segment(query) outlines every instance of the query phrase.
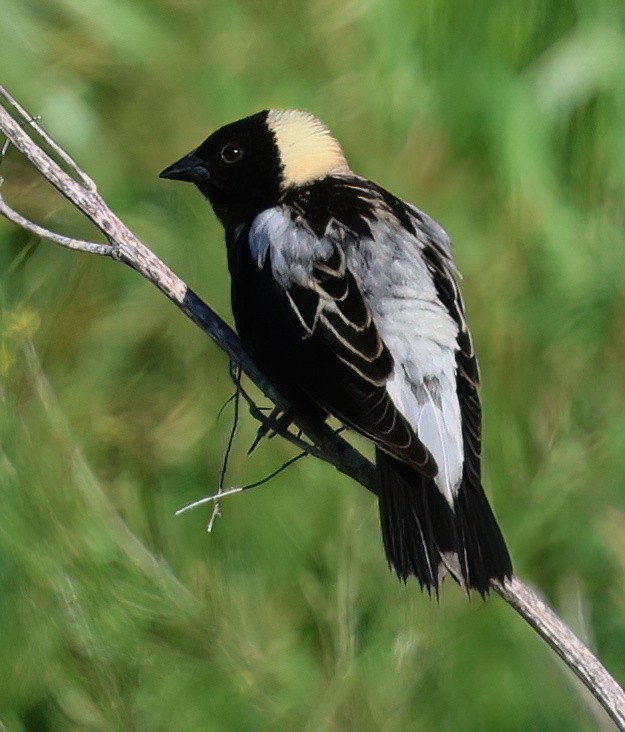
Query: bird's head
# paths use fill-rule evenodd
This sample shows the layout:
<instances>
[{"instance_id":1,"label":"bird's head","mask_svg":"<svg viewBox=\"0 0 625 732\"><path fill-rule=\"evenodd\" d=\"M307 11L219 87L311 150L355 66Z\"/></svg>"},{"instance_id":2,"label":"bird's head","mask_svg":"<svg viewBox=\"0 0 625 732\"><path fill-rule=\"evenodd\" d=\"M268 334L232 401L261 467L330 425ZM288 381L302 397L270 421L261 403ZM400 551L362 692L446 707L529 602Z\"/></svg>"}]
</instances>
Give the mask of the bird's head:
<instances>
[{"instance_id":1,"label":"bird's head","mask_svg":"<svg viewBox=\"0 0 625 732\"><path fill-rule=\"evenodd\" d=\"M292 188L303 186L330 175L349 174L350 170L339 144L323 123L312 114L297 110L270 110L261 112L220 128L195 149L163 171L159 177L195 183L210 201L217 214L224 223L243 220L277 204L284 193Z\"/></svg>"}]
</instances>

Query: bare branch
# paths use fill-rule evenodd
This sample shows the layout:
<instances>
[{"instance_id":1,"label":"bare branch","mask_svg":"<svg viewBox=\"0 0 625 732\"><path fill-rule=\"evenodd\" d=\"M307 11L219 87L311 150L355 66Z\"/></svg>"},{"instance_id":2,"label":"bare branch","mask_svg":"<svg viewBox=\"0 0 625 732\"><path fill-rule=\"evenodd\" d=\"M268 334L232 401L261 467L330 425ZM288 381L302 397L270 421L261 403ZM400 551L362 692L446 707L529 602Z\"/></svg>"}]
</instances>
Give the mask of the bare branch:
<instances>
[{"instance_id":1,"label":"bare branch","mask_svg":"<svg viewBox=\"0 0 625 732\"><path fill-rule=\"evenodd\" d=\"M38 123L39 119L30 115L8 92L3 86L0 86L0 94L4 99L17 113L19 117L30 126L47 145L77 176L87 190L95 192L97 189L95 182L82 170L68 153L56 143ZM3 146L2 155L6 152ZM10 139L7 135L7 140Z\"/></svg>"},{"instance_id":2,"label":"bare branch","mask_svg":"<svg viewBox=\"0 0 625 732\"><path fill-rule=\"evenodd\" d=\"M222 498L241 493L245 491L247 487L241 486L235 487L224 490L220 490L216 493L212 495L203 497L193 501L183 506L175 511L175 515L178 516L191 510L204 505L217 502Z\"/></svg>"},{"instance_id":3,"label":"bare branch","mask_svg":"<svg viewBox=\"0 0 625 732\"><path fill-rule=\"evenodd\" d=\"M21 118L22 124L30 126L57 157L77 176L77 180L64 171L60 165L32 139L6 108L0 105L0 130L15 147L26 156L38 171L95 224L108 240L109 246L81 241L53 233L29 221L2 202L0 212L19 226L69 248L111 257L130 266L156 286L208 335L215 341L281 412L290 410L288 403L256 368L232 329L125 226L108 207L98 193L95 184L78 166L41 128L4 88L0 86L0 95ZM548 643L591 691L620 729L625 731L625 693L591 652L541 599L538 594L515 576L503 585L493 581L492 588L525 619ZM308 421L294 414L294 422L311 443L292 432L274 416L267 418L242 389L241 394L248 402L252 415L270 430L275 431L304 451L329 463L374 493L378 491L374 466L327 424ZM196 502L180 511L240 492L246 488L234 488Z\"/></svg>"},{"instance_id":4,"label":"bare branch","mask_svg":"<svg viewBox=\"0 0 625 732\"><path fill-rule=\"evenodd\" d=\"M516 577L512 577L503 585L496 581L491 582L493 589L520 615L529 623L573 671L603 706L621 730L625 729L625 694L623 690L599 661L534 590Z\"/></svg>"},{"instance_id":5,"label":"bare branch","mask_svg":"<svg viewBox=\"0 0 625 732\"><path fill-rule=\"evenodd\" d=\"M100 255L112 256L112 249L111 245L104 244L82 240L78 240L74 238L65 236L51 231L27 219L9 206L0 193L0 213L18 226L32 233L37 236L51 241L67 248Z\"/></svg>"},{"instance_id":6,"label":"bare branch","mask_svg":"<svg viewBox=\"0 0 625 732\"><path fill-rule=\"evenodd\" d=\"M192 509L211 503L219 503L222 498L242 493L265 484L302 458L310 454L308 451L303 451L288 460L279 467L263 478L247 485L229 488L224 490L220 487L217 493L212 495L203 497L183 506L174 513L178 516ZM212 515L211 521L215 520ZM209 520L209 527L212 525Z\"/></svg>"},{"instance_id":7,"label":"bare branch","mask_svg":"<svg viewBox=\"0 0 625 732\"><path fill-rule=\"evenodd\" d=\"M241 368L231 360L229 362L229 368L235 387L234 399L232 399L233 409L233 415L231 428L223 458L219 476L218 490L214 497L213 509L207 527L207 532L210 533L217 518L221 513L221 505L219 501L219 497L223 492L230 454L233 446L239 420L240 381L241 377Z\"/></svg>"}]
</instances>

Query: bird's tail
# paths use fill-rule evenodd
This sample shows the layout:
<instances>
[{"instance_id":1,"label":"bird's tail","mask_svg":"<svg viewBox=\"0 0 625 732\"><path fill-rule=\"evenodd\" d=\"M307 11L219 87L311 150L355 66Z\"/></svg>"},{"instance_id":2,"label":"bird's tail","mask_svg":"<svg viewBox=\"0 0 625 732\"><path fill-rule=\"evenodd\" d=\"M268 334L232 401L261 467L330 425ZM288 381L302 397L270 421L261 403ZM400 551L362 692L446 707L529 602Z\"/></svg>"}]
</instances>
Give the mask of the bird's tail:
<instances>
[{"instance_id":1,"label":"bird's tail","mask_svg":"<svg viewBox=\"0 0 625 732\"><path fill-rule=\"evenodd\" d=\"M459 490L452 508L431 479L378 449L376 459L380 481L379 505L382 534L387 558L391 567L404 582L412 574L428 592L436 591L443 577L449 574L468 590L473 588L483 595L487 594L491 579L503 580L512 575L512 565L503 537L482 488L464 481Z\"/></svg>"}]
</instances>

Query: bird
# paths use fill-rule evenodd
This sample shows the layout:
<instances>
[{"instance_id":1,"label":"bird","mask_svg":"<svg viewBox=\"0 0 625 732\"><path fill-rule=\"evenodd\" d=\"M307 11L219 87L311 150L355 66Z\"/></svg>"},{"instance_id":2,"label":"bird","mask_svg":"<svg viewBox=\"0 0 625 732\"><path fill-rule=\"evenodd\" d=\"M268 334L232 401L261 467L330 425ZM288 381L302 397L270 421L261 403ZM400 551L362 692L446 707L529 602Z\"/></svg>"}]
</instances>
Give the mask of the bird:
<instances>
[{"instance_id":1,"label":"bird","mask_svg":"<svg viewBox=\"0 0 625 732\"><path fill-rule=\"evenodd\" d=\"M234 322L242 344L257 367L301 415L317 419L333 418L374 443L381 534L388 564L403 583L414 576L422 589L437 594L444 577L455 579L468 594L473 589L485 598L493 580L503 582L513 574L507 546L482 486L480 376L458 283L459 277L448 233L428 214L352 170L337 139L315 114L295 109L267 109L221 127L199 145L160 173L161 178L193 183L208 200L224 228Z\"/></svg>"}]
</instances>

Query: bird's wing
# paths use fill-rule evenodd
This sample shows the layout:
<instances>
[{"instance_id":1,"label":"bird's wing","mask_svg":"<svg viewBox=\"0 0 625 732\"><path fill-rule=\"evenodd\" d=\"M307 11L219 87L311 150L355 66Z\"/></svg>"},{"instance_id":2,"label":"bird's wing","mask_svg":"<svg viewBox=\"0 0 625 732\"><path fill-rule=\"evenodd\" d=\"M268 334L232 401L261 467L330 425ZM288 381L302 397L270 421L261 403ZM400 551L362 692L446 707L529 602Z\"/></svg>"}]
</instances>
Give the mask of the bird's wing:
<instances>
[{"instance_id":1,"label":"bird's wing","mask_svg":"<svg viewBox=\"0 0 625 732\"><path fill-rule=\"evenodd\" d=\"M453 502L463 478L464 460L463 413L474 414L475 433L479 434L479 405L475 384L457 380L457 372L475 365L462 309L449 237L435 221L415 207L401 201L385 190L362 178L346 181L334 181L328 201L324 202L341 222L333 228L332 220L322 228L317 225L313 248L338 242L346 257L346 267L370 313L377 334L391 357L393 368L385 376L385 390L396 410L410 425L414 433L434 459L438 470L436 483L449 502ZM292 252L301 240L298 234L286 251ZM297 201L306 222L306 202ZM324 207L317 205L317 211L309 205L313 218ZM293 228L286 222L283 227L292 233ZM479 457L474 465L479 469Z\"/></svg>"},{"instance_id":2,"label":"bird's wing","mask_svg":"<svg viewBox=\"0 0 625 732\"><path fill-rule=\"evenodd\" d=\"M396 225L383 220L373 224L370 243L365 240L351 258L350 264L358 279L371 294L370 302L380 334L393 356L395 368L387 387L394 401L436 460L439 469L436 484L452 505L463 480L480 483L480 448L481 414L478 394L479 375L456 278L457 274L448 235L435 221L415 207L404 203L382 191L385 201L396 217ZM377 265L375 269L366 264L375 253L366 251L374 246Z\"/></svg>"},{"instance_id":3,"label":"bird's wing","mask_svg":"<svg viewBox=\"0 0 625 732\"><path fill-rule=\"evenodd\" d=\"M438 469L435 461L393 399L386 386L394 370L393 356L380 334L370 306L354 273L348 263L348 253L355 239L346 228L331 221L323 236L318 236L302 222L294 219L287 207L276 207L263 212L253 221L248 238L250 252L260 270L269 267L273 278L288 302L293 319L293 327L299 328L302 341L310 341L308 352L317 353L319 367L327 371L313 380L318 384L311 394L323 407L353 428L375 441L382 449L430 476L436 475ZM299 384L304 389L313 388L306 384ZM335 388L338 379L341 385L340 389ZM324 382L328 388L319 387Z\"/></svg>"},{"instance_id":4,"label":"bird's wing","mask_svg":"<svg viewBox=\"0 0 625 732\"><path fill-rule=\"evenodd\" d=\"M470 485L481 486L481 406L479 397L480 379L479 369L465 315L464 305L457 281L458 274L455 264L449 238L442 228L428 216L414 207L410 206L410 214L417 226L421 225L427 234L429 243L424 246L425 259L439 297L456 324L458 329L456 340L457 344L455 355L455 387L459 405L462 430L464 459L463 463L464 479Z\"/></svg>"}]
</instances>

